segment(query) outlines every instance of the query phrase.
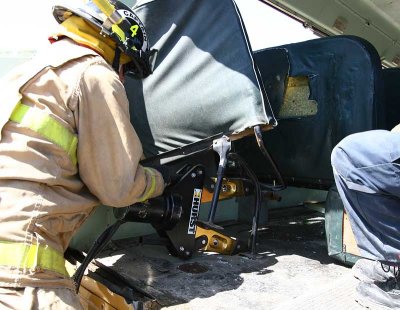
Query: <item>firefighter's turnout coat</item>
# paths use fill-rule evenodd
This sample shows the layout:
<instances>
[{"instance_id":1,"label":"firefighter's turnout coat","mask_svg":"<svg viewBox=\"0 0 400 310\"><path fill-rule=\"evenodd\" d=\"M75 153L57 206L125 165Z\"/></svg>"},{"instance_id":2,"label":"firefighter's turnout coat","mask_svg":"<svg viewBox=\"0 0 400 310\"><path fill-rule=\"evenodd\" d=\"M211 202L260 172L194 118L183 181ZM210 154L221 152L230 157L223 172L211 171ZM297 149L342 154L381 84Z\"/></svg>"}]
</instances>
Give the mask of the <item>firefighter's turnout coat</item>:
<instances>
[{"instance_id":1,"label":"firefighter's turnout coat","mask_svg":"<svg viewBox=\"0 0 400 310\"><path fill-rule=\"evenodd\" d=\"M128 102L124 88L116 73L105 59L92 49L77 44L67 37L49 46L49 51L16 70L1 84L0 147L0 287L12 287L73 288L73 284L65 270L63 256L72 236L97 205L102 204L115 207L123 207L161 194L164 187L162 176L155 170L143 167L138 163L142 156L141 144L130 122Z\"/></svg>"}]
</instances>

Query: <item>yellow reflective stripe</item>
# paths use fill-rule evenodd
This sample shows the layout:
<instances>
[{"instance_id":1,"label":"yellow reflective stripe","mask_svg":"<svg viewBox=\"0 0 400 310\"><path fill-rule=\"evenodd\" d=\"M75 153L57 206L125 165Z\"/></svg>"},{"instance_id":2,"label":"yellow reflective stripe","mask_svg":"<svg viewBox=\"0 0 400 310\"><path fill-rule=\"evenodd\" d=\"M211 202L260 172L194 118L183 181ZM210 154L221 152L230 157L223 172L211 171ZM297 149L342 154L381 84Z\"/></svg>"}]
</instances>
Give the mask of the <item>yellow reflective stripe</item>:
<instances>
[{"instance_id":1,"label":"yellow reflective stripe","mask_svg":"<svg viewBox=\"0 0 400 310\"><path fill-rule=\"evenodd\" d=\"M78 140L77 135L72 133L62 124L40 109L25 105L19 102L16 106L10 118L10 120L18 123L38 133L50 141L64 149L75 166L77 162L77 154L76 156Z\"/></svg>"},{"instance_id":2,"label":"yellow reflective stripe","mask_svg":"<svg viewBox=\"0 0 400 310\"><path fill-rule=\"evenodd\" d=\"M34 244L30 245L14 242L0 241L0 265L4 266L27 269L34 270L50 270L61 274L65 276L68 276L65 266L65 261L63 255L49 246L36 245Z\"/></svg>"},{"instance_id":3,"label":"yellow reflective stripe","mask_svg":"<svg viewBox=\"0 0 400 310\"><path fill-rule=\"evenodd\" d=\"M150 168L144 167L145 172L148 172L151 176L151 183L150 187L146 193L140 197L138 201L141 202L145 201L151 197L154 193L156 188L156 175L154 171Z\"/></svg>"}]
</instances>

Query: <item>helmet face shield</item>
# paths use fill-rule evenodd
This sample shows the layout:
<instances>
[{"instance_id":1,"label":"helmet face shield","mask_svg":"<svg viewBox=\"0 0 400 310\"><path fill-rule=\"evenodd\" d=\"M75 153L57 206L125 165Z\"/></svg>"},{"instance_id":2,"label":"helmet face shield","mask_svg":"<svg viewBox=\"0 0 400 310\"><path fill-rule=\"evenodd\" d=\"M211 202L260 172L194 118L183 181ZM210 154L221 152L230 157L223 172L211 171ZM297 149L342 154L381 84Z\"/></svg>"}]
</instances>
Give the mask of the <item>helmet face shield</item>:
<instances>
[{"instance_id":1,"label":"helmet face shield","mask_svg":"<svg viewBox=\"0 0 400 310\"><path fill-rule=\"evenodd\" d=\"M89 1L85 3L85 1L81 0L67 0L63 1L59 1L59 3L55 4L52 9L54 18L60 24L70 17L71 15L75 15L81 17L88 22L97 28L102 30L102 25L105 19L105 17L93 2ZM107 35L111 35L108 31L103 33Z\"/></svg>"}]
</instances>

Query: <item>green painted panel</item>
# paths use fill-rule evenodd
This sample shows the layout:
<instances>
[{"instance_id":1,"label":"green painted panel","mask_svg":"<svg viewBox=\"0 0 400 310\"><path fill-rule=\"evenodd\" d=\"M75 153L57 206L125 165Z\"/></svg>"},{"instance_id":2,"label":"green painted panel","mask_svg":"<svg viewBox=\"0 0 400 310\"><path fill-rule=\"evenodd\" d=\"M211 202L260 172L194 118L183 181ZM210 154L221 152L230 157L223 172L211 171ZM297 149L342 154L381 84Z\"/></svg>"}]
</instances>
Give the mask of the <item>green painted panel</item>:
<instances>
[{"instance_id":1,"label":"green painted panel","mask_svg":"<svg viewBox=\"0 0 400 310\"><path fill-rule=\"evenodd\" d=\"M326 241L327 239L328 254L332 257L348 265L353 265L360 257L350 254L345 252L345 249L343 249L343 219L344 207L336 188L337 187L332 187L328 194L326 205L325 219Z\"/></svg>"}]
</instances>

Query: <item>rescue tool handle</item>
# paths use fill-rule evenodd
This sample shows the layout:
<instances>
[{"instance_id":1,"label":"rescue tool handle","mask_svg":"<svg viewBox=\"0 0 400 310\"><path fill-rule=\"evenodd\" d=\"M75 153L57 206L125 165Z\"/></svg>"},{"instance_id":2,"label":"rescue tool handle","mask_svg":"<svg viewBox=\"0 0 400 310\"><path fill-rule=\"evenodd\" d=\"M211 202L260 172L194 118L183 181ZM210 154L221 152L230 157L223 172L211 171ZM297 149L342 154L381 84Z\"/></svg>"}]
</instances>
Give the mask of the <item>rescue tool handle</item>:
<instances>
[{"instance_id":1,"label":"rescue tool handle","mask_svg":"<svg viewBox=\"0 0 400 310\"><path fill-rule=\"evenodd\" d=\"M116 218L127 222L138 222L154 224L163 229L171 229L180 220L182 213L182 200L180 196L175 194L170 194L157 197L147 200L149 201L134 204L124 208L114 208L113 213Z\"/></svg>"},{"instance_id":2,"label":"rescue tool handle","mask_svg":"<svg viewBox=\"0 0 400 310\"><path fill-rule=\"evenodd\" d=\"M219 154L220 159L218 168L217 173L217 178L215 186L210 209L207 222L213 224L217 207L219 196L220 191L222 186L222 182L227 161L227 155L231 148L231 143L230 139L226 136L222 136L221 138L214 141L213 144L213 150Z\"/></svg>"}]
</instances>

